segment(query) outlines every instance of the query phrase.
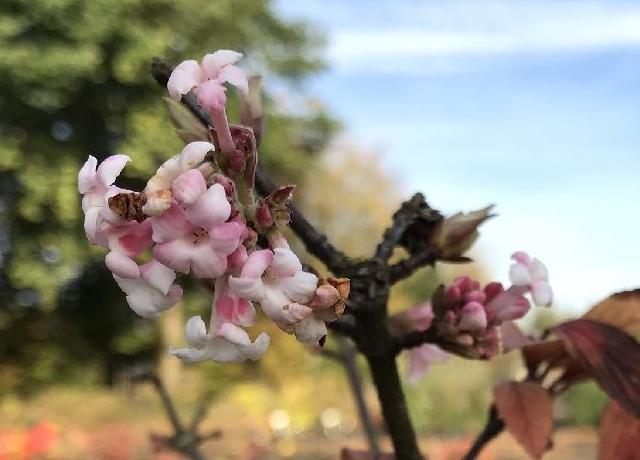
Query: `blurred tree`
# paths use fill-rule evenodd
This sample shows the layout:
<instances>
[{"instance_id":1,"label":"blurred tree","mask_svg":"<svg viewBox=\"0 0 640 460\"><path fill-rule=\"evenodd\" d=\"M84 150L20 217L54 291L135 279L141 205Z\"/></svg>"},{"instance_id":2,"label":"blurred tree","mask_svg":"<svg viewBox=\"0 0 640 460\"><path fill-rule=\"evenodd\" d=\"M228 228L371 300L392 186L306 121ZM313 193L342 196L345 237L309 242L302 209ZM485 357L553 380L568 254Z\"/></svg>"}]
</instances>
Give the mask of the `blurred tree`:
<instances>
[{"instance_id":1,"label":"blurred tree","mask_svg":"<svg viewBox=\"0 0 640 460\"><path fill-rule=\"evenodd\" d=\"M208 51L227 47L247 53L247 66L293 89L295 82L323 67L316 53L321 42L304 25L280 21L268 0L250 2L205 0L5 0L0 3L0 206L3 215L0 221L0 360L4 369L19 369L24 390L33 384L64 376L62 363L73 363L99 352L111 377L116 357L152 352L157 345L157 333L151 328L134 328L136 318L127 308L122 295L100 264L86 265L103 257L102 251L89 248L83 235L81 210L76 187L76 172L90 153L100 159L115 152L127 152L133 160L122 179L122 186L141 189L143 181L160 163L181 148L162 103L162 94L148 73L151 57L162 56L174 62L184 58L199 58ZM278 180L300 176L301 171L326 144L337 124L318 107L301 104L285 113L267 99L268 129L261 149L265 163L276 170ZM67 284L65 295L59 298L60 287ZM41 362L49 363L43 371Z\"/></svg>"}]
</instances>

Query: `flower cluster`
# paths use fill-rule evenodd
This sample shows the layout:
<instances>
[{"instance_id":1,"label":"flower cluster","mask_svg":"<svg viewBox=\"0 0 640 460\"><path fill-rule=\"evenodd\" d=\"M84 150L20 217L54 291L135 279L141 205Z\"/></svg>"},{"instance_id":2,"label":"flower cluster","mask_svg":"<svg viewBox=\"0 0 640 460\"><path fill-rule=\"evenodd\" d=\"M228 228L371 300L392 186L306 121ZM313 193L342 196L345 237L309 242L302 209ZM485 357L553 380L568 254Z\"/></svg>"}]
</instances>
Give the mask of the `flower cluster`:
<instances>
[{"instance_id":1,"label":"flower cluster","mask_svg":"<svg viewBox=\"0 0 640 460\"><path fill-rule=\"evenodd\" d=\"M500 282L491 282L482 288L480 283L467 276L457 277L450 286L441 289L434 297L432 302L423 303L397 315L391 320L397 333L434 330L435 341L441 349L432 344L425 344L409 350L409 375L414 380L426 371L428 364L442 359L442 349L463 356L479 359L488 359L498 354L504 347L511 348L522 338L512 321L522 317L531 309L531 304L526 295L530 295L535 305L548 307L552 301L552 291L548 281L547 270L543 263L523 252L517 252L512 256L513 262L509 275L512 286L505 290Z\"/></svg>"},{"instance_id":2,"label":"flower cluster","mask_svg":"<svg viewBox=\"0 0 640 460\"><path fill-rule=\"evenodd\" d=\"M187 348L173 350L176 356L188 362L207 360L226 362L259 359L269 345L269 336L262 332L253 342L245 329L254 324L256 314L254 302L285 332L293 334L303 343L322 344L327 333L326 322L335 321L342 312L349 289L348 279L321 280L315 275L304 271L299 259L290 248L280 229L287 219L281 218L265 222L265 216L284 216L292 187L282 188L274 199L255 200L252 191L256 152L237 149L224 110L226 96L224 83L228 82L240 89L241 95L246 96L247 78L235 64L242 55L231 51L219 51L204 57L201 67L196 61L187 61L177 66L168 82L169 95L177 99L194 90L200 104L210 113L215 126L212 142L191 142L179 153L162 164L140 194L112 185L130 158L124 154L107 157L98 167L96 158L91 155L78 174L78 190L83 196L82 203L87 237L91 243L108 249L105 262L132 309L142 317L155 317L178 303L184 293L176 281L176 273L190 274L211 284L214 288L209 328L200 316L192 317L186 325ZM269 244L258 245L259 232ZM244 136L252 136L251 129L245 129ZM247 145L256 145L251 138Z\"/></svg>"}]
</instances>

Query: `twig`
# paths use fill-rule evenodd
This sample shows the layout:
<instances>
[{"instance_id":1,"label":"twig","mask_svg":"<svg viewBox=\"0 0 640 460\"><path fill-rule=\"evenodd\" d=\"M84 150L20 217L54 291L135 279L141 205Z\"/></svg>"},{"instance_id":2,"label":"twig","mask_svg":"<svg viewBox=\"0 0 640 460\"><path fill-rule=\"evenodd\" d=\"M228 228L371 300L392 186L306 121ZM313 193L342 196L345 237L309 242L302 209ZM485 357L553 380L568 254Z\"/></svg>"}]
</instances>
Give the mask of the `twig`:
<instances>
[{"instance_id":1,"label":"twig","mask_svg":"<svg viewBox=\"0 0 640 460\"><path fill-rule=\"evenodd\" d=\"M341 361L345 368L356 405L363 430L367 439L370 452L377 455L380 451L379 445L376 432L370 412L364 397L362 377L357 365L354 347L343 337L337 337L338 343L341 353Z\"/></svg>"},{"instance_id":2,"label":"twig","mask_svg":"<svg viewBox=\"0 0 640 460\"><path fill-rule=\"evenodd\" d=\"M405 349L409 349L417 347L427 343L438 344L440 341L437 332L435 328L430 328L423 331L413 331L403 335L394 337L394 350L397 355Z\"/></svg>"},{"instance_id":3,"label":"twig","mask_svg":"<svg viewBox=\"0 0 640 460\"><path fill-rule=\"evenodd\" d=\"M391 256L395 247L399 244L406 231L418 216L424 203L424 198L422 194L416 193L410 200L403 202L401 206L393 216L393 220L391 226L385 230L381 243L377 247L374 258L382 262L387 262Z\"/></svg>"},{"instance_id":4,"label":"twig","mask_svg":"<svg viewBox=\"0 0 640 460\"><path fill-rule=\"evenodd\" d=\"M401 261L392 265L389 270L389 278L391 283L394 284L409 277L419 269L427 265L432 265L437 261L438 253L436 249L428 247L421 251L412 255Z\"/></svg>"},{"instance_id":5,"label":"twig","mask_svg":"<svg viewBox=\"0 0 640 460\"><path fill-rule=\"evenodd\" d=\"M503 421L499 416L496 408L493 404L490 408L487 421L482 431L478 436L469 450L462 460L472 460L476 459L486 445L504 430L505 425Z\"/></svg>"}]
</instances>

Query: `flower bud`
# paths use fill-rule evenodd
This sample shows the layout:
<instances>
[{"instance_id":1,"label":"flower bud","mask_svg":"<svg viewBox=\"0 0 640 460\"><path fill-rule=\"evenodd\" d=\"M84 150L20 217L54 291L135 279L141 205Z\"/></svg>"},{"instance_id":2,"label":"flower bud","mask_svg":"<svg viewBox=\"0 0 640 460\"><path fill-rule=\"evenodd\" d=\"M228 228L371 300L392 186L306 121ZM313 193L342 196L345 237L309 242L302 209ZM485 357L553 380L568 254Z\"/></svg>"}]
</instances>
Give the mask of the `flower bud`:
<instances>
[{"instance_id":1,"label":"flower bud","mask_svg":"<svg viewBox=\"0 0 640 460\"><path fill-rule=\"evenodd\" d=\"M489 213L494 206L488 206L488 207L468 213L458 213L441 221L436 232L433 237L433 241L440 251L440 257L445 260L455 260L460 258L473 244L479 235L477 230L481 224L494 215Z\"/></svg>"},{"instance_id":2,"label":"flower bud","mask_svg":"<svg viewBox=\"0 0 640 460\"><path fill-rule=\"evenodd\" d=\"M479 331L484 330L487 326L487 317L483 305L478 302L469 302L462 308L459 326L460 330L467 331Z\"/></svg>"}]
</instances>

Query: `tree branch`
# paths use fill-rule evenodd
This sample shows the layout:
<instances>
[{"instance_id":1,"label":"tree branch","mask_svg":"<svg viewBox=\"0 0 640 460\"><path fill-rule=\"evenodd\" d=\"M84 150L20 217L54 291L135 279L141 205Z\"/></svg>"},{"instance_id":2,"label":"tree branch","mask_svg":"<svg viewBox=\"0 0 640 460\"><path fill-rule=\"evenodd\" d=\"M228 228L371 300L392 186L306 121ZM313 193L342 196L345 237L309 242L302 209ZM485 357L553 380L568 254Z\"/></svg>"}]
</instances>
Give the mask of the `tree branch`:
<instances>
[{"instance_id":1,"label":"tree branch","mask_svg":"<svg viewBox=\"0 0 640 460\"><path fill-rule=\"evenodd\" d=\"M327 323L327 327L331 330L345 336L355 340L357 335L358 327L355 319L352 315L344 314L339 318L335 321Z\"/></svg>"},{"instance_id":2,"label":"tree branch","mask_svg":"<svg viewBox=\"0 0 640 460\"><path fill-rule=\"evenodd\" d=\"M387 262L393 253L394 248L399 245L406 231L419 215L425 202L423 194L417 193L409 200L403 202L401 206L394 214L391 226L385 230L381 243L377 247L374 258L381 262Z\"/></svg>"},{"instance_id":3,"label":"tree branch","mask_svg":"<svg viewBox=\"0 0 640 460\"><path fill-rule=\"evenodd\" d=\"M409 277L419 269L425 266L435 264L438 257L438 251L434 248L428 247L412 255L401 261L390 266L389 271L390 284L394 284Z\"/></svg>"},{"instance_id":4,"label":"tree branch","mask_svg":"<svg viewBox=\"0 0 640 460\"><path fill-rule=\"evenodd\" d=\"M414 348L422 345L426 343L437 344L441 341L438 336L435 328L430 328L423 331L413 331L403 335L394 337L394 350L396 355L406 349Z\"/></svg>"},{"instance_id":5,"label":"tree branch","mask_svg":"<svg viewBox=\"0 0 640 460\"><path fill-rule=\"evenodd\" d=\"M487 422L483 430L478 436L469 450L462 460L475 460L486 445L504 430L505 425L502 419L501 420L494 405L493 404L490 408Z\"/></svg>"}]
</instances>

